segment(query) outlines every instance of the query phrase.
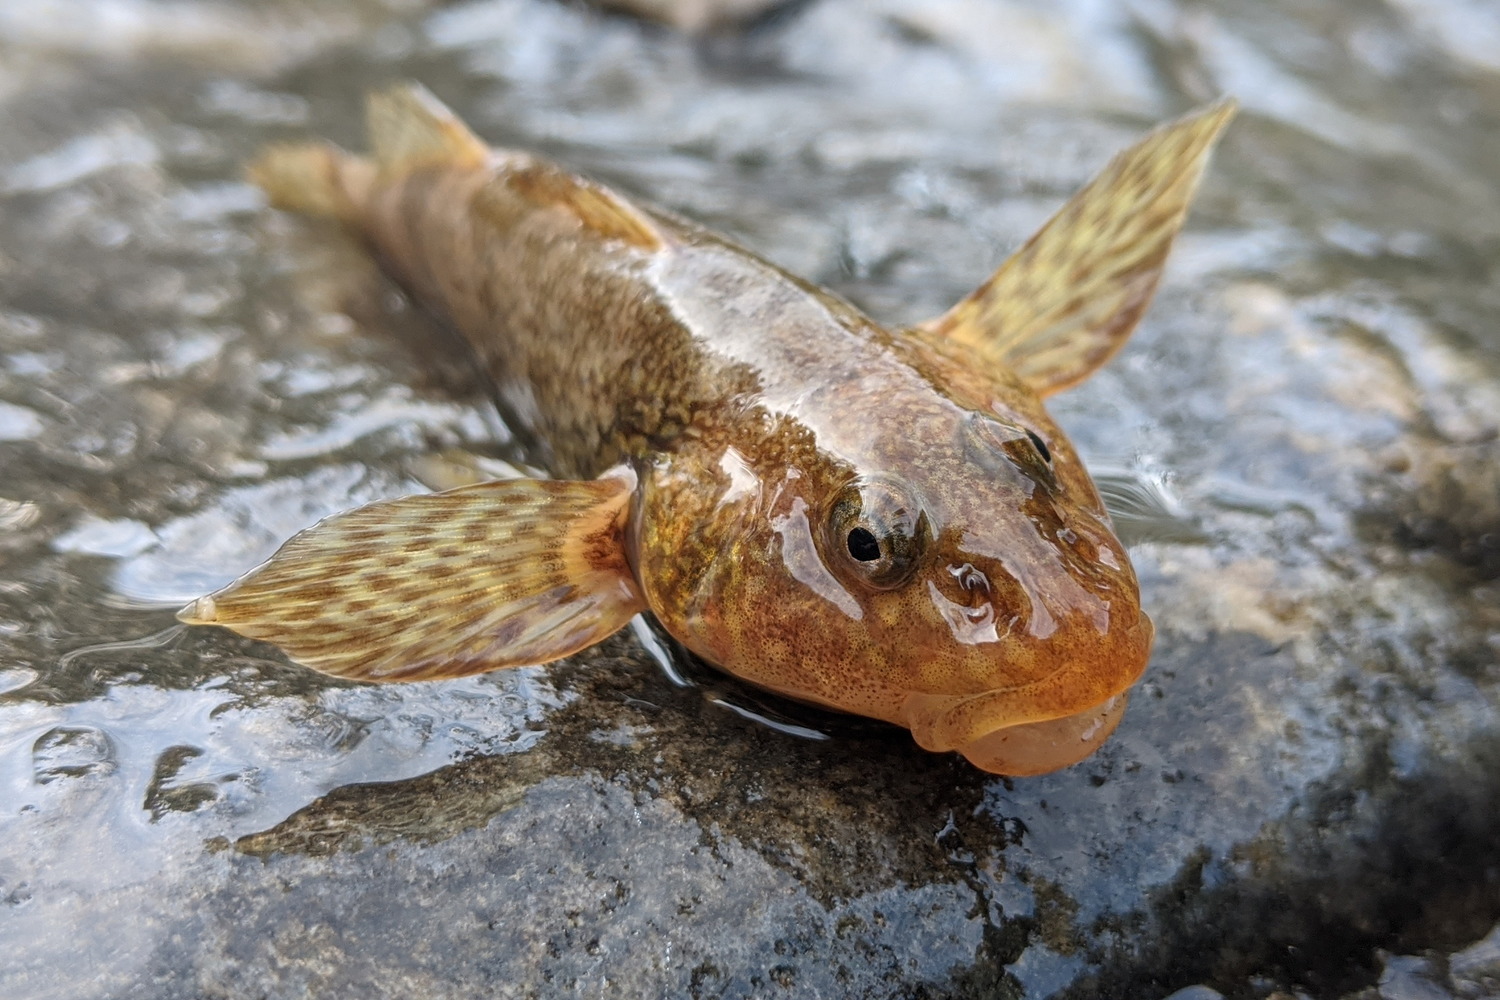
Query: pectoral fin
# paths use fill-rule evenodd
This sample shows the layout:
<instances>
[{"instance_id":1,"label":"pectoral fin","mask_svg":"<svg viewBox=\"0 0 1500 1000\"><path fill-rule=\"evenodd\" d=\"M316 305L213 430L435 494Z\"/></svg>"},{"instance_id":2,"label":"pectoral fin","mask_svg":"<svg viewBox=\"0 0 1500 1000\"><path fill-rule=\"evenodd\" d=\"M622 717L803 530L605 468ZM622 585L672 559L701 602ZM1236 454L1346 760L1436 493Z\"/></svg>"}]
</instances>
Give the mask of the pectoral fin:
<instances>
[{"instance_id":1,"label":"pectoral fin","mask_svg":"<svg viewBox=\"0 0 1500 1000\"><path fill-rule=\"evenodd\" d=\"M266 563L230 586L185 608L177 617L189 624L214 624L278 645L292 660L329 674L370 682L452 677L559 658L603 640L644 608L625 555L623 534L635 482L628 475L578 483L528 479L486 483L446 492L374 503L324 520L291 539Z\"/></svg>"},{"instance_id":2,"label":"pectoral fin","mask_svg":"<svg viewBox=\"0 0 1500 1000\"><path fill-rule=\"evenodd\" d=\"M941 317L921 325L926 335L954 340L1017 372L1042 396L1081 382L1122 346L1148 305L1218 135L1236 112L1235 102L1225 100L1157 130L1114 159L1096 179L1076 195L981 287Z\"/></svg>"}]
</instances>

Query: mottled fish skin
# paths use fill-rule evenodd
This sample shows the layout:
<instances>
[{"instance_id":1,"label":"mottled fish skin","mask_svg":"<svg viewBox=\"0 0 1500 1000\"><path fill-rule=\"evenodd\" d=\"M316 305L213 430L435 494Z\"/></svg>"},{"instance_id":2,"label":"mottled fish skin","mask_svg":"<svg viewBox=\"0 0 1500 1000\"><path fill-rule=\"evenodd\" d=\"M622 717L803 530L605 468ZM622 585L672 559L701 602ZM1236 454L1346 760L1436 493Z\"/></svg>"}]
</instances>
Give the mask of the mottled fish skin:
<instances>
[{"instance_id":1,"label":"mottled fish skin","mask_svg":"<svg viewBox=\"0 0 1500 1000\"><path fill-rule=\"evenodd\" d=\"M1224 103L1157 132L1117 160L973 296L920 329L888 331L843 300L692 224L651 210L524 153L486 149L426 93L408 88L372 98L373 162L319 146L272 150L253 172L278 205L343 219L414 295L443 312L472 343L510 408L550 450L545 461L562 480L587 481L604 474L636 482L618 538L628 580L603 581L615 596L598 641L640 603L690 650L731 673L791 697L901 724L928 750L960 750L983 769L1012 774L1040 773L1081 760L1113 730L1148 659L1153 634L1128 557L1076 452L1045 411L1040 397L1085 377L1122 343L1146 306L1214 140L1234 109ZM275 591L254 592L257 576L278 572L278 558L185 616L275 640L295 659L320 667L283 625ZM414 675L393 666L391 650L362 650L345 605L337 625L355 648L340 660L344 676ZM331 554L312 555L302 540L306 576L339 574ZM482 663L443 668L426 651L418 677L471 672ZM480 586L447 606L483 598Z\"/></svg>"}]
</instances>

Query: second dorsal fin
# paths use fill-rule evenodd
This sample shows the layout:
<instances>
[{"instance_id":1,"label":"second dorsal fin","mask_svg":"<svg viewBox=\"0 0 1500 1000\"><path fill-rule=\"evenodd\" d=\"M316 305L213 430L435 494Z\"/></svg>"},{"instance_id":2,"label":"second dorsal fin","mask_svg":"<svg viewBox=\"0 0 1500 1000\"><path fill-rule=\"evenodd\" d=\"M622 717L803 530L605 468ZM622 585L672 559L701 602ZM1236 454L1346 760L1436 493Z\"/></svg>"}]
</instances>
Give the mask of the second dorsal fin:
<instances>
[{"instance_id":1,"label":"second dorsal fin","mask_svg":"<svg viewBox=\"0 0 1500 1000\"><path fill-rule=\"evenodd\" d=\"M620 240L645 250L658 250L664 245L662 230L651 217L603 185L571 173L545 161L529 160L508 170L507 183L517 194L538 205L554 205L571 213L585 226L603 238Z\"/></svg>"},{"instance_id":2,"label":"second dorsal fin","mask_svg":"<svg viewBox=\"0 0 1500 1000\"><path fill-rule=\"evenodd\" d=\"M424 88L416 84L405 84L369 95L367 106L367 124L374 158L381 174L387 176L433 166L479 167L490 158L490 149L451 110Z\"/></svg>"},{"instance_id":3,"label":"second dorsal fin","mask_svg":"<svg viewBox=\"0 0 1500 1000\"><path fill-rule=\"evenodd\" d=\"M383 177L396 177L425 167L476 168L495 161L496 153L481 140L448 108L421 85L407 84L370 95L368 102L368 127L376 168ZM580 222L603 238L619 240L652 251L665 245L661 228L649 216L604 186L568 172L552 164L523 155L502 153L505 186L533 204L556 206L574 215Z\"/></svg>"}]
</instances>

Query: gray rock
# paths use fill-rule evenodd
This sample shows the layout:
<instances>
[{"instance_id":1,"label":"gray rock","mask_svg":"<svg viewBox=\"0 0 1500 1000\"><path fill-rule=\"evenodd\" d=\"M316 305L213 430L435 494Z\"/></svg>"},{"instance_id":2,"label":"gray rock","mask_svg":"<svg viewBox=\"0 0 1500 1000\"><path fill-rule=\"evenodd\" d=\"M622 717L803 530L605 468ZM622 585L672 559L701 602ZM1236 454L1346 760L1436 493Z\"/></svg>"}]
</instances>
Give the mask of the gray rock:
<instances>
[{"instance_id":1,"label":"gray rock","mask_svg":"<svg viewBox=\"0 0 1500 1000\"><path fill-rule=\"evenodd\" d=\"M1412 956L1388 956L1378 984L1378 990L1381 1000L1452 1000L1452 995L1441 983L1441 974L1428 959Z\"/></svg>"},{"instance_id":2,"label":"gray rock","mask_svg":"<svg viewBox=\"0 0 1500 1000\"><path fill-rule=\"evenodd\" d=\"M698 32L714 29L724 29L744 24L785 4L788 0L594 0L600 7L617 10L659 21L684 31Z\"/></svg>"},{"instance_id":3,"label":"gray rock","mask_svg":"<svg viewBox=\"0 0 1500 1000\"><path fill-rule=\"evenodd\" d=\"M1182 988L1169 995L1163 1000L1223 1000L1223 994L1209 987L1200 984Z\"/></svg>"},{"instance_id":4,"label":"gray rock","mask_svg":"<svg viewBox=\"0 0 1500 1000\"><path fill-rule=\"evenodd\" d=\"M1500 995L1500 926L1496 926L1482 939L1450 956L1447 963L1449 973L1456 993L1465 1000L1489 999Z\"/></svg>"},{"instance_id":5,"label":"gray rock","mask_svg":"<svg viewBox=\"0 0 1500 1000\"><path fill-rule=\"evenodd\" d=\"M108 775L114 768L114 752L108 736L100 730L90 727L54 727L38 737L32 748L33 774L37 784L47 784L58 779Z\"/></svg>"}]
</instances>

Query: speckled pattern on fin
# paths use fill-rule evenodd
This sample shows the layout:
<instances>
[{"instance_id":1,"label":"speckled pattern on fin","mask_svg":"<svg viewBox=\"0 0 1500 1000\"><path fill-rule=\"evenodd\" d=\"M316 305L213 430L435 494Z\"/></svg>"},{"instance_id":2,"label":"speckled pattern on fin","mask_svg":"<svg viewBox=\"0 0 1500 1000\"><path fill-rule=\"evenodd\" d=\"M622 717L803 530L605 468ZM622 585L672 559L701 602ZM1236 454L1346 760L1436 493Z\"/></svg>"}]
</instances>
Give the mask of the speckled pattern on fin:
<instances>
[{"instance_id":1,"label":"speckled pattern on fin","mask_svg":"<svg viewBox=\"0 0 1500 1000\"><path fill-rule=\"evenodd\" d=\"M375 160L383 175L395 176L425 167L440 166L477 169L491 157L490 149L451 110L424 88L415 84L405 84L386 91L370 94L367 105L367 126Z\"/></svg>"},{"instance_id":2,"label":"speckled pattern on fin","mask_svg":"<svg viewBox=\"0 0 1500 1000\"><path fill-rule=\"evenodd\" d=\"M498 175L509 190L536 205L554 206L568 212L602 238L619 240L646 250L660 249L666 242L661 228L646 214L605 187L524 154L492 150L445 105L419 84L407 84L371 95L367 105L368 129L376 164L383 177L392 178L431 166L473 170L492 162L501 168ZM482 191L475 202L482 211L486 195Z\"/></svg>"},{"instance_id":3,"label":"speckled pattern on fin","mask_svg":"<svg viewBox=\"0 0 1500 1000\"><path fill-rule=\"evenodd\" d=\"M1121 347L1149 303L1173 241L1182 224L1216 138L1235 113L1236 103L1227 99L1158 129L1112 160L1094 181L1077 194L982 286L942 316L919 327L922 334L961 342L1016 371L1040 394L1047 395L1082 381Z\"/></svg>"},{"instance_id":4,"label":"speckled pattern on fin","mask_svg":"<svg viewBox=\"0 0 1500 1000\"><path fill-rule=\"evenodd\" d=\"M329 518L289 540L268 562L224 589L183 609L177 617L189 624L214 624L278 645L292 660L329 674L365 681L400 681L461 676L504 667L545 662L576 652L611 635L644 607L625 556L623 533L635 480L628 474L577 483L528 479L486 483L447 492L378 502Z\"/></svg>"}]
</instances>

